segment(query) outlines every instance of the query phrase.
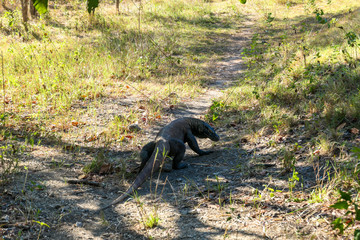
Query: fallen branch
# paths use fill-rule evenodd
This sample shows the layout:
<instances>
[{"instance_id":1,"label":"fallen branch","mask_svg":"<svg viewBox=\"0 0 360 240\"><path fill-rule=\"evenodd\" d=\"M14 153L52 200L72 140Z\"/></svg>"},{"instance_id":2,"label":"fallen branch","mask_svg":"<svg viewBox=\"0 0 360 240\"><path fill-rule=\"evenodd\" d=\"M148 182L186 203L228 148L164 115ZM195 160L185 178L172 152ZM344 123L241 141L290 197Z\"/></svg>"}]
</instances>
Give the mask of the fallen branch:
<instances>
[{"instance_id":1,"label":"fallen branch","mask_svg":"<svg viewBox=\"0 0 360 240\"><path fill-rule=\"evenodd\" d=\"M98 186L98 187L102 186L102 184L98 182L91 181L82 179L80 180L75 179L71 179L66 181L68 182L66 183L71 184L85 184L93 186Z\"/></svg>"}]
</instances>

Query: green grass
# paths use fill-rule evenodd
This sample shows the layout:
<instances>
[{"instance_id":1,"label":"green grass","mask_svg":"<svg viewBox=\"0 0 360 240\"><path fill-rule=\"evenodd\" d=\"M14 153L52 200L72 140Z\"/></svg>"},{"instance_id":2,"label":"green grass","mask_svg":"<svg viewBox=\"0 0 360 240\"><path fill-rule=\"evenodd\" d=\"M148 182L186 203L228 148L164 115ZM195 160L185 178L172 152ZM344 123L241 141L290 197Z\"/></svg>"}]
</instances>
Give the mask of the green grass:
<instances>
[{"instance_id":1,"label":"green grass","mask_svg":"<svg viewBox=\"0 0 360 240\"><path fill-rule=\"evenodd\" d=\"M318 126L317 131L336 129L340 124L345 122L347 128L353 127L360 128L360 94L359 90L360 85L359 50L359 39L352 41L349 33L358 33L360 29L359 5L356 1L338 2L333 2L329 4L324 1L316 1L314 6L297 1L287 5L279 4L279 1L273 2L260 9L261 1L252 1L249 5L247 10L255 15L259 20L257 26L259 34L254 34L250 45L244 52L244 56L248 69L240 79L238 85L228 91L223 100L217 100L224 103L222 119L226 119L236 111L242 120L249 122L257 129L267 126L272 127L274 131L284 132L301 123L304 118ZM319 23L314 12L317 9L323 9L325 14L320 16L328 22L324 24ZM271 12L274 19L263 18ZM254 14L256 9L260 12Z\"/></svg>"},{"instance_id":2,"label":"green grass","mask_svg":"<svg viewBox=\"0 0 360 240\"><path fill-rule=\"evenodd\" d=\"M19 9L12 12L3 11L1 15L0 43L4 60L6 128L15 129L19 125L24 132L37 131L42 134L55 133L64 136L75 127L72 122L82 122L81 128L87 128L92 122L83 121L84 116L96 115L99 107L107 99L119 99L126 98L133 99L137 107L146 110L148 121L155 121L165 108L170 105L175 105L184 98L191 98L205 91L209 80L206 63L213 58L218 58L221 53L212 39L235 30L239 16L232 1L226 4L194 2L180 0L170 3L166 1L150 1L143 3L141 13L133 2L122 3L121 15L117 15L115 8L110 1L102 2L93 18L89 18L83 2L75 1L64 3L57 1L50 3L49 14L39 20L32 20L28 25L26 30L22 24ZM125 127L124 124L137 122L142 116L140 111L134 111L133 107L122 114L131 116L122 124L117 120L106 123L106 139L119 138L123 131L114 132ZM176 98L169 98L170 93L176 93Z\"/></svg>"},{"instance_id":3,"label":"green grass","mask_svg":"<svg viewBox=\"0 0 360 240\"><path fill-rule=\"evenodd\" d=\"M252 14L256 21L252 38L243 54L247 69L239 79L237 84L226 92L223 97L214 102L208 117L220 126L230 123L247 126L239 134L246 135L246 139L255 144L259 142L259 137L272 137L268 145L277 149L278 160L284 170L296 172L297 166L305 164L313 165L316 176L316 185L312 192L302 187L310 203L327 203L335 201L334 194L338 188L358 192L358 178L357 161L351 153L355 146L357 135L350 132L360 128L360 34L360 1L314 1L314 5L309 1L268 1L254 0L244 6L246 12ZM289 178L289 190L292 194L295 188L299 188L301 184L293 178ZM290 137L290 142L281 142L277 145L276 136ZM292 146L294 142L301 148L301 153ZM306 160L298 160L296 156L304 156Z\"/></svg>"},{"instance_id":4,"label":"green grass","mask_svg":"<svg viewBox=\"0 0 360 240\"><path fill-rule=\"evenodd\" d=\"M257 20L252 38L243 54L247 69L239 79L237 84L226 92L222 98L215 100L208 117L220 126L230 123L247 126L240 134L247 135L246 139L256 145L260 136L272 137L268 145L277 149L278 160L284 170L296 172L298 161L296 156L305 156L306 160L299 163L312 165L316 174L316 188L307 195L310 203L335 201L333 193L339 188L358 192L358 172L354 158L350 151L356 146L357 135L350 132L360 128L360 34L360 1L314 1L314 5L309 1L268 1L254 0L244 6L246 12L250 13ZM289 189L291 195L300 179L289 178ZM276 145L276 136L290 137L290 142L282 142ZM302 148L302 155L297 151ZM299 145L292 147L293 142ZM303 189L306 193L310 189Z\"/></svg>"}]
</instances>

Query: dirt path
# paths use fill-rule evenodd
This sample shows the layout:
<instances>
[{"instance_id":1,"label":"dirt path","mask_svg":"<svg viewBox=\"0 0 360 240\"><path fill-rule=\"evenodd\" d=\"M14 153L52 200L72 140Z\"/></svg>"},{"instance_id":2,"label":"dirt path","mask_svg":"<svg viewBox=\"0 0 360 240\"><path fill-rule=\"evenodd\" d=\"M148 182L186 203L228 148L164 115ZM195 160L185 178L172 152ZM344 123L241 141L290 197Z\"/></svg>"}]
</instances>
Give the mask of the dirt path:
<instances>
[{"instance_id":1,"label":"dirt path","mask_svg":"<svg viewBox=\"0 0 360 240\"><path fill-rule=\"evenodd\" d=\"M99 239L123 239L137 239L142 237L146 238L151 236L155 239L221 239L232 228L236 229L237 222L227 223L228 215L219 206L216 199L218 195L213 189L217 187L224 187L229 184L229 173L231 166L235 165L239 157L239 151L221 151L222 146L213 147L210 140L199 141L201 148L215 148L215 153L208 156L198 157L193 152L188 150L186 160L191 166L186 169L162 173L158 181L154 180L149 181L138 191L143 207L139 206L134 199L105 212L105 218L109 226L98 225L91 231L100 236ZM205 94L195 99L185 99L179 107L170 113L169 118L174 119L186 116L202 118L212 104L212 100L222 95L224 90L233 84L239 77L243 69L241 51L249 37L250 26L240 31L227 40L228 44L223 51L222 60L214 63L215 66L211 72L214 80ZM152 229L145 230L140 220L142 215L149 215L155 211L158 215L160 220L160 226ZM87 212L82 221L86 222L86 226L94 226L94 222L98 223L102 221L98 217L87 219ZM238 239L242 233L235 229L234 234L229 234L229 238ZM111 194L107 199L113 199L120 194L110 190ZM227 135L225 128L217 130L223 138ZM224 196L220 197L222 202L228 201L228 194L224 192ZM202 198L208 193L208 201ZM80 235L86 234L85 228ZM249 238L257 237L257 233ZM97 193L102 195L107 193Z\"/></svg>"},{"instance_id":2,"label":"dirt path","mask_svg":"<svg viewBox=\"0 0 360 240\"><path fill-rule=\"evenodd\" d=\"M203 117L210 107L213 99L219 98L224 93L221 91L225 90L236 83L236 80L238 80L245 68L242 58L241 52L251 38L251 22L245 22L242 29L239 29L238 32L229 39L222 39L227 43L225 48L222 49L222 59L219 60L210 64L211 68L209 71L212 77L213 81L209 86L209 90L203 95L195 99L192 99L185 102L185 106L173 112L174 117L177 118L186 116L199 117Z\"/></svg>"},{"instance_id":3,"label":"dirt path","mask_svg":"<svg viewBox=\"0 0 360 240\"><path fill-rule=\"evenodd\" d=\"M79 184L75 185L66 183L66 179L76 179L81 175L84 164L90 162L89 155L96 153L100 157L102 148L84 147L85 151L64 151L62 143L55 146L35 146L28 155L27 163L29 171L27 179L20 179L19 183L2 195L1 205L5 214L1 219L0 224L7 224L7 219L23 215L32 220L38 213L42 222L51 227L41 227L41 239L225 239L291 239L310 235L316 238L325 238L324 231L328 231L328 223L316 221L322 213L314 210L305 203L287 202L288 194L275 193L274 197L266 186L270 186L275 189L286 189L288 176L280 176L280 171L276 164L277 150L268 146L266 136L255 144L241 143L237 145L232 141L241 135L241 130L225 126L216 130L222 138L221 142L215 144L208 140L200 141L200 147L206 149L211 148L216 151L211 155L199 157L188 150L185 161L190 164L189 168L176 171L165 172L144 184L138 191L140 204L133 199L106 211L103 216L94 215L94 210L115 198L130 185L133 179L126 176L127 182L118 182L125 177L118 174L104 177L95 175L93 180L102 183L99 187ZM185 99L182 106L170 113L169 120L185 116L203 117L211 105L212 100L220 96L224 90L236 82L244 69L241 52L250 37L251 24L244 24L232 38L221 39L227 43L223 51L222 59L212 64L211 75L214 80L205 94L195 99ZM132 156L133 152L121 152L113 149L105 156L114 162L124 162ZM144 217L148 217L155 212L160 220L158 227L148 229L144 227ZM117 113L118 103L110 101L103 105L102 116ZM21 226L23 239L30 239L38 234ZM9 238L16 237L20 226L14 226L4 234ZM23 207L30 210L24 213L18 212L13 203L27 204ZM312 170L305 166L299 166L299 171L304 176ZM33 186L25 194L21 194L25 180L27 185ZM309 175L303 182L304 186L313 181L313 176ZM146 129L148 138L153 138L154 132ZM124 173L129 174L125 165ZM32 184L39 182L40 178L42 184ZM36 211L41 208L41 213Z\"/></svg>"}]
</instances>

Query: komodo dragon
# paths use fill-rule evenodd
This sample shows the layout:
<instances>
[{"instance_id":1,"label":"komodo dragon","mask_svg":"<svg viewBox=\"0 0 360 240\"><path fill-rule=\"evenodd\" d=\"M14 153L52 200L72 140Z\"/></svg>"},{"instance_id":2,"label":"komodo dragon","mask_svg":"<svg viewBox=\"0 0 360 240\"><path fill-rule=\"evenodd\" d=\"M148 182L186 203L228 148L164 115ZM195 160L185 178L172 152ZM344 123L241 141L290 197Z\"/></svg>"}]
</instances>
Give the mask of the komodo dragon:
<instances>
[{"instance_id":1,"label":"komodo dragon","mask_svg":"<svg viewBox=\"0 0 360 240\"><path fill-rule=\"evenodd\" d=\"M143 184L152 173L158 171L165 158L169 157L173 159L172 168L175 169L187 168L187 164L181 163L185 154L185 143L188 143L189 147L195 152L200 155L210 154L212 151L202 151L199 147L195 137L204 138L208 138L214 141L218 141L220 138L209 124L196 118L185 117L173 121L161 129L157 135L155 140L145 145L141 150L140 157L142 162L141 164L139 173L135 180L128 190L108 205L98 210L97 212L108 208L121 202Z\"/></svg>"}]
</instances>

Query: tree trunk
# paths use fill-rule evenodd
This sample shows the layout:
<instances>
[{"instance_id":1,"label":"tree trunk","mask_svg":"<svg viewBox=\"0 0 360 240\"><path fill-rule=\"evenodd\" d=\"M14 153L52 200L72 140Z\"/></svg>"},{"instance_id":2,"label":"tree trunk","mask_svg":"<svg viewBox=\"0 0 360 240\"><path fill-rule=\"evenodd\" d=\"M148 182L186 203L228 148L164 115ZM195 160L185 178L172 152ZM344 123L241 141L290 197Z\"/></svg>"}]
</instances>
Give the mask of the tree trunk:
<instances>
[{"instance_id":1,"label":"tree trunk","mask_svg":"<svg viewBox=\"0 0 360 240\"><path fill-rule=\"evenodd\" d=\"M116 0L116 8L118 15L119 13L119 8L120 0Z\"/></svg>"},{"instance_id":2,"label":"tree trunk","mask_svg":"<svg viewBox=\"0 0 360 240\"><path fill-rule=\"evenodd\" d=\"M32 18L36 18L37 17L37 13L35 8L34 5L34 0L30 0L29 5L30 9L30 13Z\"/></svg>"},{"instance_id":3,"label":"tree trunk","mask_svg":"<svg viewBox=\"0 0 360 240\"><path fill-rule=\"evenodd\" d=\"M24 24L25 23L29 20L28 9L29 4L29 0L21 0L22 14Z\"/></svg>"}]
</instances>

